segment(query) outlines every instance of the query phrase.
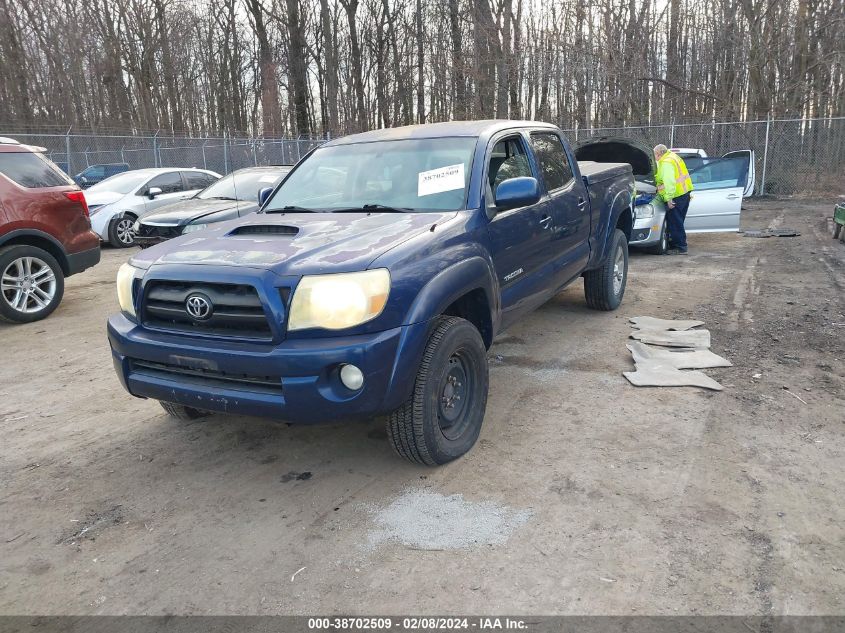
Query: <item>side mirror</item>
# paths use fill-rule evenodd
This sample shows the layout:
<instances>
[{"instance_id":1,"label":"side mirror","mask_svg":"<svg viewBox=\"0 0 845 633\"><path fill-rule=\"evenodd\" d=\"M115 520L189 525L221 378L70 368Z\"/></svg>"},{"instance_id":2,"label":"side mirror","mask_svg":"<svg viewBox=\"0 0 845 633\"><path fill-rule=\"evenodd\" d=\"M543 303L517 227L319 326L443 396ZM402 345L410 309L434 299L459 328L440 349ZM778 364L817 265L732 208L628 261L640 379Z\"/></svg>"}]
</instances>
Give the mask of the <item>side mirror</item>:
<instances>
[{"instance_id":1,"label":"side mirror","mask_svg":"<svg viewBox=\"0 0 845 633\"><path fill-rule=\"evenodd\" d=\"M158 187L153 187L148 189L147 194L150 200L155 199L158 195L162 194L162 189Z\"/></svg>"},{"instance_id":2,"label":"side mirror","mask_svg":"<svg viewBox=\"0 0 845 633\"><path fill-rule=\"evenodd\" d=\"M495 201L496 207L500 210L504 210L533 205L539 202L540 198L540 190L538 180L532 177L518 177L505 180L498 185L495 194Z\"/></svg>"},{"instance_id":3,"label":"side mirror","mask_svg":"<svg viewBox=\"0 0 845 633\"><path fill-rule=\"evenodd\" d=\"M258 204L261 208L273 192L273 187L266 187L259 190L258 195Z\"/></svg>"}]
</instances>

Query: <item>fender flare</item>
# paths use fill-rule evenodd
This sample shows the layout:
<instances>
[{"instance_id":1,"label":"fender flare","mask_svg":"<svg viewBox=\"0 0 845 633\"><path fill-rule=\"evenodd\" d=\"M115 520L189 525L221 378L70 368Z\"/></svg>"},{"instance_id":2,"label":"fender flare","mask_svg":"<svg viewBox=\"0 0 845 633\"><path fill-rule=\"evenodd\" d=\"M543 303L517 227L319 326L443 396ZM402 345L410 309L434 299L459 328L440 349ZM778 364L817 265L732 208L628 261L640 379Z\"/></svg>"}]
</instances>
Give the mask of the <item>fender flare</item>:
<instances>
[{"instance_id":1,"label":"fender flare","mask_svg":"<svg viewBox=\"0 0 845 633\"><path fill-rule=\"evenodd\" d=\"M482 257L476 255L453 264L435 275L420 291L406 314L403 324L408 325L430 320L440 314L461 297L475 290L482 290L486 298L494 333L498 324L499 300L498 283L491 263Z\"/></svg>"},{"instance_id":2,"label":"fender flare","mask_svg":"<svg viewBox=\"0 0 845 633\"><path fill-rule=\"evenodd\" d=\"M631 197L631 192L627 189L617 192L611 203L611 208L606 225L602 227L602 234L598 240L601 250L600 256L596 260L596 267L602 264L605 259L609 244L613 236L613 232L617 225L621 216L627 212L629 215L630 227L633 227L634 220ZM630 233L626 236L630 240Z\"/></svg>"},{"instance_id":3,"label":"fender flare","mask_svg":"<svg viewBox=\"0 0 845 633\"><path fill-rule=\"evenodd\" d=\"M10 242L21 243L21 238L33 237L47 242L55 249L47 251L56 258L66 275L68 274L69 266L67 255L64 247L58 239L46 232L36 229L16 229L0 236L0 247L4 246Z\"/></svg>"}]
</instances>

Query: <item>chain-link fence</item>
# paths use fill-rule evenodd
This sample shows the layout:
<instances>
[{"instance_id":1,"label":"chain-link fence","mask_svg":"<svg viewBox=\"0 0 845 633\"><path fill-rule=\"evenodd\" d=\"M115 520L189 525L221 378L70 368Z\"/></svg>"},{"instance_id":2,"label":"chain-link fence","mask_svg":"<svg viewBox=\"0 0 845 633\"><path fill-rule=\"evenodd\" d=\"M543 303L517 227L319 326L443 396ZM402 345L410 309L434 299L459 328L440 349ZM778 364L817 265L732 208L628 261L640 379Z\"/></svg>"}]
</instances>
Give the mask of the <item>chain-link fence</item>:
<instances>
[{"instance_id":1,"label":"chain-link fence","mask_svg":"<svg viewBox=\"0 0 845 633\"><path fill-rule=\"evenodd\" d=\"M794 194L822 195L845 194L845 117L822 119L775 119L759 121L698 124L675 124L635 127L579 129L564 130L571 141L576 142L590 137L613 136L640 140L650 148L659 143L678 148L704 149L710 157L718 157L735 150L753 150L755 158L755 194L785 195Z\"/></svg>"},{"instance_id":2,"label":"chain-link fence","mask_svg":"<svg viewBox=\"0 0 845 633\"><path fill-rule=\"evenodd\" d=\"M23 143L47 148L48 156L68 173L74 175L95 164L125 163L132 169L152 167L187 167L208 169L223 174L245 167L263 165L291 165L325 140L312 138L280 139L217 137L198 138L194 137L154 136L54 134L20 134L12 133L8 135Z\"/></svg>"},{"instance_id":3,"label":"chain-link fence","mask_svg":"<svg viewBox=\"0 0 845 633\"><path fill-rule=\"evenodd\" d=\"M671 124L648 126L564 130L572 142L598 136L614 136L640 140L650 147L660 143L675 147L704 149L709 156L718 157L735 150L753 150L755 155L756 193L777 195L798 194L821 195L845 193L845 118L774 120L699 124ZM106 163L127 163L131 168L154 167L197 167L224 173L247 166L293 164L325 139L318 138L274 139L239 137L198 138L194 137L153 136L81 135L70 133L64 134L8 134L21 142L46 147L48 155L70 174L77 174L90 165Z\"/></svg>"}]
</instances>

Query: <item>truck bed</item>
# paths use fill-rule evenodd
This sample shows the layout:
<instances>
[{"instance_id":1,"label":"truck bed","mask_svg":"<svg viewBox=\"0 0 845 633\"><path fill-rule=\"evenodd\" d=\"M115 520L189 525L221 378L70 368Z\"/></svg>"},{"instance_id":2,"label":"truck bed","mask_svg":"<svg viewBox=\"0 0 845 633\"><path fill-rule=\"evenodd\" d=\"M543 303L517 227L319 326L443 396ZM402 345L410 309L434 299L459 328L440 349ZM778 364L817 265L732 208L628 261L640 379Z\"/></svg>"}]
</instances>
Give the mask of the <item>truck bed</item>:
<instances>
[{"instance_id":1,"label":"truck bed","mask_svg":"<svg viewBox=\"0 0 845 633\"><path fill-rule=\"evenodd\" d=\"M610 179L619 177L631 172L631 165L627 163L609 163L590 161L578 161L579 168L588 186L594 184Z\"/></svg>"}]
</instances>

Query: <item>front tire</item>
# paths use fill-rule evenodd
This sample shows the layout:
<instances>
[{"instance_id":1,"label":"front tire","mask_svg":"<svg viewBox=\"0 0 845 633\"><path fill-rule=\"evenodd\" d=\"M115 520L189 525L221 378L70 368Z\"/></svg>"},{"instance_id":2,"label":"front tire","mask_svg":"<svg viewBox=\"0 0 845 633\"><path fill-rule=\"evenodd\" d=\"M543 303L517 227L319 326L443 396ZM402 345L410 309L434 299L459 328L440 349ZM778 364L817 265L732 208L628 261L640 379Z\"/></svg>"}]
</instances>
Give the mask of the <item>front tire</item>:
<instances>
[{"instance_id":1,"label":"front tire","mask_svg":"<svg viewBox=\"0 0 845 633\"><path fill-rule=\"evenodd\" d=\"M627 283L628 261L628 247L626 235L619 229L615 229L611 239L606 258L601 267L588 271L584 275L584 284L586 303L592 309L607 311L616 309L621 303Z\"/></svg>"},{"instance_id":2,"label":"front tire","mask_svg":"<svg viewBox=\"0 0 845 633\"><path fill-rule=\"evenodd\" d=\"M203 417L207 417L210 413L206 411L197 409L183 405L163 401L159 401L159 403L165 411L171 416L177 419L187 421L198 419Z\"/></svg>"},{"instance_id":3,"label":"front tire","mask_svg":"<svg viewBox=\"0 0 845 633\"><path fill-rule=\"evenodd\" d=\"M16 323L29 323L45 318L57 308L63 296L64 286L64 277L62 269L54 257L48 252L36 247L27 245L15 245L0 248L0 320Z\"/></svg>"},{"instance_id":4,"label":"front tire","mask_svg":"<svg viewBox=\"0 0 845 633\"><path fill-rule=\"evenodd\" d=\"M133 228L136 218L129 214L118 217L112 218L109 223L108 232L108 240L110 244L118 248L127 248L135 245L135 234Z\"/></svg>"},{"instance_id":5,"label":"front tire","mask_svg":"<svg viewBox=\"0 0 845 633\"><path fill-rule=\"evenodd\" d=\"M444 464L459 458L471 449L479 436L485 412L489 382L486 348L478 330L465 319L443 316L437 318L423 354L416 378L413 393L403 405L391 414L387 423L387 433L391 444L398 455L412 462L432 466Z\"/></svg>"}]
</instances>

